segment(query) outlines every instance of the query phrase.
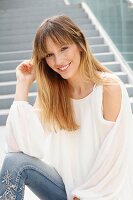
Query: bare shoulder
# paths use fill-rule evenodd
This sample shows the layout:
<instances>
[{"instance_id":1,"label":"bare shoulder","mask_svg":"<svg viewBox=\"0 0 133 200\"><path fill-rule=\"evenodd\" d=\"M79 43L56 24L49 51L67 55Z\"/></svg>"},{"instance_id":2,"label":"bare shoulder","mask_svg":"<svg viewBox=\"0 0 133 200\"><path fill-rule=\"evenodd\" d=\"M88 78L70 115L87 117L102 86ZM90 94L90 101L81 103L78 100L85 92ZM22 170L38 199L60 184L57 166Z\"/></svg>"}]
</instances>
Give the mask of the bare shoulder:
<instances>
[{"instance_id":1,"label":"bare shoulder","mask_svg":"<svg viewBox=\"0 0 133 200\"><path fill-rule=\"evenodd\" d=\"M113 81L115 82L109 85L104 85L103 88L103 117L107 120L112 121L116 121L117 118L120 111L121 105L121 100L122 96L121 92L121 88L119 84L119 82Z\"/></svg>"}]
</instances>

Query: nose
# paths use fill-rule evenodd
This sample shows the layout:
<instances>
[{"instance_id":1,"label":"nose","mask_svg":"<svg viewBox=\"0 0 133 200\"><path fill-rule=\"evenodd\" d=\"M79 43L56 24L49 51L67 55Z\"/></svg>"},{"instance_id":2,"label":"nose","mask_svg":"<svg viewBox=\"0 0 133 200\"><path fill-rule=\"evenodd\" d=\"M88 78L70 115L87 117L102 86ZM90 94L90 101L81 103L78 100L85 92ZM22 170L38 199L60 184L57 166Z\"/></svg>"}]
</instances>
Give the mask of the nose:
<instances>
[{"instance_id":1,"label":"nose","mask_svg":"<svg viewBox=\"0 0 133 200\"><path fill-rule=\"evenodd\" d=\"M55 56L55 62L56 66L62 66L63 64L63 59L61 55L59 54Z\"/></svg>"}]
</instances>

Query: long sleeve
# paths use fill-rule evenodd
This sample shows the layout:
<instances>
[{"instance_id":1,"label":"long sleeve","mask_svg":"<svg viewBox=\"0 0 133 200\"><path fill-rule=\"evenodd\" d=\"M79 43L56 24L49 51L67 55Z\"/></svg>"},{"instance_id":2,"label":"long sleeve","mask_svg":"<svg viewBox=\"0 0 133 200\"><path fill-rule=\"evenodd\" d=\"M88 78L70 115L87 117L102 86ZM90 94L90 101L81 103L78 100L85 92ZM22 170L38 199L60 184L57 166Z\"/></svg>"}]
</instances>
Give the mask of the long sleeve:
<instances>
[{"instance_id":1,"label":"long sleeve","mask_svg":"<svg viewBox=\"0 0 133 200\"><path fill-rule=\"evenodd\" d=\"M81 200L116 200L120 191L121 191L126 181L128 174L129 166L133 163L132 152L133 154L132 148L132 144L133 138L132 134L133 130L133 118L128 95L124 85L120 83L122 94L121 108L118 116L116 122L104 139L101 145L95 160L92 168L88 175L87 180L84 184L73 190L72 195L77 197Z\"/></svg>"},{"instance_id":2,"label":"long sleeve","mask_svg":"<svg viewBox=\"0 0 133 200\"><path fill-rule=\"evenodd\" d=\"M28 102L24 101L14 101L10 109L6 124L7 134L6 140L7 148L7 152L18 152L20 151L29 155L40 158L40 159L44 157L44 147L46 136L40 122L38 117L34 110L34 109Z\"/></svg>"}]
</instances>

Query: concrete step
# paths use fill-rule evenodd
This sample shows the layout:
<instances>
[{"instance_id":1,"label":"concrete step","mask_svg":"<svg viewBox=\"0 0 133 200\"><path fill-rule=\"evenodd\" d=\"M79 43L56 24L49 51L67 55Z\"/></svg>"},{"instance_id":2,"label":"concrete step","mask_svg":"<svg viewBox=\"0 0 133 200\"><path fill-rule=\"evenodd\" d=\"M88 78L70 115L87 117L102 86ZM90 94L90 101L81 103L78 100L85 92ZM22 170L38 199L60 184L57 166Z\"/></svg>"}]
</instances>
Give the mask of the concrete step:
<instances>
[{"instance_id":1,"label":"concrete step","mask_svg":"<svg viewBox=\"0 0 133 200\"><path fill-rule=\"evenodd\" d=\"M34 25L34 22L38 22L44 20L44 19L54 15L66 15L73 19L73 20L75 19L88 18L87 14L81 10L77 9L76 10L72 8L68 9L68 7L64 8L59 7L59 9L51 11L40 10L40 9L33 11L30 8L30 11L24 12L24 11L16 13L16 12L11 13L5 12L5 15L1 15L0 22L1 26L3 24L7 25L12 23L13 24L26 23L33 22Z\"/></svg>"},{"instance_id":2,"label":"concrete step","mask_svg":"<svg viewBox=\"0 0 133 200\"><path fill-rule=\"evenodd\" d=\"M18 8L19 12L21 10L26 10L28 7L28 9L32 7L34 9L36 9L38 7L42 7L46 8L46 3L47 5L46 1L37 1L37 3L34 2L34 3L30 1L25 2L22 4L21 5L21 1L16 1L15 3L13 0L11 4L8 3L10 2L5 1L3 5L3 0L1 0L1 6L0 8L2 11L5 10L9 12L15 11L18 12L16 11ZM60 6L65 6L65 2L63 1L57 0L59 1L52 1L50 0L48 6L48 7L52 9L52 7L55 8L59 9L57 8Z\"/></svg>"},{"instance_id":3,"label":"concrete step","mask_svg":"<svg viewBox=\"0 0 133 200\"><path fill-rule=\"evenodd\" d=\"M129 83L128 77L127 73L123 72L115 72L115 73L123 82L124 83L126 84Z\"/></svg>"},{"instance_id":4,"label":"concrete step","mask_svg":"<svg viewBox=\"0 0 133 200\"><path fill-rule=\"evenodd\" d=\"M10 61L1 61L0 64L0 70L15 70L16 68L23 60L12 60Z\"/></svg>"},{"instance_id":5,"label":"concrete step","mask_svg":"<svg viewBox=\"0 0 133 200\"><path fill-rule=\"evenodd\" d=\"M104 40L103 37L99 36L100 37L94 37L88 38L87 36L87 40L89 44L90 45L99 45L104 44Z\"/></svg>"},{"instance_id":6,"label":"concrete step","mask_svg":"<svg viewBox=\"0 0 133 200\"><path fill-rule=\"evenodd\" d=\"M101 45L92 45L90 46L92 53L96 53L94 54L98 53L102 53L109 52L109 46L107 44L103 44Z\"/></svg>"},{"instance_id":7,"label":"concrete step","mask_svg":"<svg viewBox=\"0 0 133 200\"><path fill-rule=\"evenodd\" d=\"M18 29L22 27L22 24L21 23L15 24L16 23L12 24L4 24L4 26L0 26L0 31L9 31L11 29ZM27 22L23 23L23 29L30 28L32 29L32 27L35 28L35 27L37 28L42 21L41 19L39 23L39 21L35 22L31 23L33 22ZM74 22L79 25L80 24L91 24L91 21L86 17L87 18L83 17L85 18L77 18L73 19Z\"/></svg>"},{"instance_id":8,"label":"concrete step","mask_svg":"<svg viewBox=\"0 0 133 200\"><path fill-rule=\"evenodd\" d=\"M113 62L102 62L103 66L105 66L110 70L114 72L120 72L121 70L121 66L119 62L115 61Z\"/></svg>"},{"instance_id":9,"label":"concrete step","mask_svg":"<svg viewBox=\"0 0 133 200\"><path fill-rule=\"evenodd\" d=\"M15 70L7 70L5 71L0 71L0 83L3 82L8 81L12 81L16 80L16 75Z\"/></svg>"},{"instance_id":10,"label":"concrete step","mask_svg":"<svg viewBox=\"0 0 133 200\"><path fill-rule=\"evenodd\" d=\"M32 13L39 14L38 12L42 13L40 14L45 14L45 12L48 16L49 12L51 14L55 12L55 11L57 12L61 11L63 12L68 11L66 12L73 13L71 12L76 13L74 12L80 13L84 13L83 9L81 9L80 5L73 4L69 5L65 6L67 5L62 5L57 7L56 9L53 4L51 5L44 6L40 5L42 6L37 5L32 7L32 10L30 5L30 7L21 8L13 9L9 9L1 10L0 8L0 12L1 16L7 17L11 15L11 16L15 16L20 13L20 17L21 15L22 17L23 13L27 13L31 14ZM57 0L56 1L57 3ZM51 10L48 10L49 9Z\"/></svg>"},{"instance_id":11,"label":"concrete step","mask_svg":"<svg viewBox=\"0 0 133 200\"><path fill-rule=\"evenodd\" d=\"M0 126L5 126L7 118L9 111L9 109L1 109L0 112Z\"/></svg>"},{"instance_id":12,"label":"concrete step","mask_svg":"<svg viewBox=\"0 0 133 200\"><path fill-rule=\"evenodd\" d=\"M38 7L35 9L33 8L32 10L31 8L26 10L25 8L24 10L18 9L13 12L14 11L10 11L6 10L2 15L0 10L1 19L0 17L0 23L6 23L13 22L17 23L20 20L25 20L28 15L28 20L30 19L34 19L45 18L49 16L53 16L55 13L57 14L62 12L62 14L67 15L74 17L76 16L80 18L81 17L86 17L87 15L84 11L77 7L67 6L61 6L56 9L53 10L51 7L51 10L48 10L49 7L46 8L46 9L42 7Z\"/></svg>"},{"instance_id":13,"label":"concrete step","mask_svg":"<svg viewBox=\"0 0 133 200\"><path fill-rule=\"evenodd\" d=\"M16 83L16 81L10 81L6 82L0 82L0 95L4 95L13 94L15 93ZM30 89L30 92L37 92L37 87L36 83L33 83Z\"/></svg>"},{"instance_id":14,"label":"concrete step","mask_svg":"<svg viewBox=\"0 0 133 200\"><path fill-rule=\"evenodd\" d=\"M115 61L114 54L110 52L105 53L107 52L103 53L98 53L93 55L101 62L110 62Z\"/></svg>"},{"instance_id":15,"label":"concrete step","mask_svg":"<svg viewBox=\"0 0 133 200\"><path fill-rule=\"evenodd\" d=\"M58 11L59 15L62 11L61 7L60 10L61 11L54 10L54 12L53 14L53 11L44 11L44 9L38 10L34 11L34 12L30 10L29 12L17 13L14 12L10 14L8 13L6 13L6 15L1 16L0 21L0 25L8 24L13 23L21 23L38 21L43 20L49 16L51 16L55 13L57 13ZM87 16L86 13L85 14L82 10L78 11L80 10L75 10L72 8L69 10L65 8L63 12L66 15L68 15L72 18L82 18Z\"/></svg>"},{"instance_id":16,"label":"concrete step","mask_svg":"<svg viewBox=\"0 0 133 200\"><path fill-rule=\"evenodd\" d=\"M10 94L6 95L1 95L0 98L0 110L3 109L9 109L14 99L14 94ZM36 92L32 92L30 93L29 94L29 101L32 105L34 103L36 96Z\"/></svg>"},{"instance_id":17,"label":"concrete step","mask_svg":"<svg viewBox=\"0 0 133 200\"><path fill-rule=\"evenodd\" d=\"M133 95L133 85L128 83L129 84L125 84L129 97L131 97L130 101L131 99L132 101Z\"/></svg>"},{"instance_id":18,"label":"concrete step","mask_svg":"<svg viewBox=\"0 0 133 200\"><path fill-rule=\"evenodd\" d=\"M67 6L66 5L63 0L62 1L58 0L57 2L57 0L53 1L49 0L49 5L48 2L44 1L43 0L40 4L38 0L37 2L33 4L33 3L31 4L29 0L25 3L27 4L23 4L22 7L17 7L17 10L16 7L15 7L17 4L18 3L21 1L16 1L18 2L14 4L12 3L14 5L9 5L9 1L8 4L8 8L4 8L3 9L2 4L1 2L0 13L2 15L6 15L8 12L8 14L19 13L21 14L25 12L29 12L33 13L38 11L42 11L43 9L44 13L49 11L53 11L54 13L55 9L58 11L61 9L62 9L62 11L67 9L69 10L73 9L73 11L75 10L79 10L81 12L80 6L75 4ZM63 1L63 5L62 3ZM32 6L32 10L31 8ZM12 1L13 3L13 0ZM50 9L52 10L49 10Z\"/></svg>"},{"instance_id":19,"label":"concrete step","mask_svg":"<svg viewBox=\"0 0 133 200\"><path fill-rule=\"evenodd\" d=\"M0 37L0 44L2 45L9 46L13 44L24 43L22 42L26 43L24 42L32 43L34 36L34 34L30 35L23 35L15 36L17 35L13 36Z\"/></svg>"},{"instance_id":20,"label":"concrete step","mask_svg":"<svg viewBox=\"0 0 133 200\"><path fill-rule=\"evenodd\" d=\"M0 52L4 52L15 51L20 51L32 49L32 42L28 43L29 42L21 42L23 43L14 44L4 45L6 44L0 45Z\"/></svg>"},{"instance_id":21,"label":"concrete step","mask_svg":"<svg viewBox=\"0 0 133 200\"><path fill-rule=\"evenodd\" d=\"M28 50L26 51L22 51L8 52L3 53L2 51L0 54L0 62L5 61L18 60L22 60L29 59L30 58L32 54L32 50Z\"/></svg>"}]
</instances>

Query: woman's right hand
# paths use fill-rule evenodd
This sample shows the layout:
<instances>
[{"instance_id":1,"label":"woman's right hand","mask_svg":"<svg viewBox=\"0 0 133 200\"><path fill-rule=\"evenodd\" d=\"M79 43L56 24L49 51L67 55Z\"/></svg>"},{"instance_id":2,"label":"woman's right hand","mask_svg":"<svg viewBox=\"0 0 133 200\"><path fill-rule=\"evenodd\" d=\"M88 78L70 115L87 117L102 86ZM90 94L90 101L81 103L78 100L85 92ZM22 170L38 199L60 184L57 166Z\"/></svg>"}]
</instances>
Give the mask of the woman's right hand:
<instances>
[{"instance_id":1,"label":"woman's right hand","mask_svg":"<svg viewBox=\"0 0 133 200\"><path fill-rule=\"evenodd\" d=\"M28 95L30 87L35 79L35 71L31 60L26 60L24 61L17 66L16 70L16 74L17 80L15 96L14 100L19 101L28 101Z\"/></svg>"},{"instance_id":2,"label":"woman's right hand","mask_svg":"<svg viewBox=\"0 0 133 200\"><path fill-rule=\"evenodd\" d=\"M16 73L17 81L23 83L28 85L26 86L31 86L31 85L35 79L35 72L34 68L32 64L32 61L30 60L26 60L24 61L18 65L16 69Z\"/></svg>"}]
</instances>

